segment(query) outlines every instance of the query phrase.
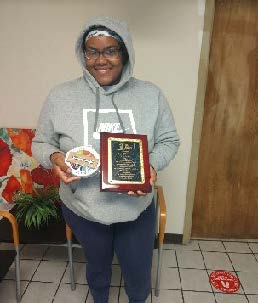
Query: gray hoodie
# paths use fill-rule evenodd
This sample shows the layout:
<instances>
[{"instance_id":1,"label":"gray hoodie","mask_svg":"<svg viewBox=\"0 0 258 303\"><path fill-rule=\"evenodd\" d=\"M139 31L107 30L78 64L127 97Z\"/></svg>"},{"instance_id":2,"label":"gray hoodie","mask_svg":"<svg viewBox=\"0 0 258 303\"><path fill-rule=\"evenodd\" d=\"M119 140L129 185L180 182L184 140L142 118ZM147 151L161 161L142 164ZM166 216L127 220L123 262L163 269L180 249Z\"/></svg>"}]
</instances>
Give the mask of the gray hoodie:
<instances>
[{"instance_id":1,"label":"gray hoodie","mask_svg":"<svg viewBox=\"0 0 258 303\"><path fill-rule=\"evenodd\" d=\"M41 112L35 137L32 146L33 156L46 168L52 167L49 157L54 152L66 152L75 147L85 145L91 145L98 153L100 144L99 137L99 132L122 132L123 127L127 133L135 133L147 135L150 162L156 171L160 171L169 164L177 152L179 145L179 139L171 110L163 94L159 88L150 82L138 80L132 76L134 64L134 52L130 35L125 23L108 17L99 17L91 20L85 26L78 38L76 45L76 54L83 71L83 77L58 85L51 90ZM81 179L67 185L61 182L60 189L60 196L64 204L76 214L92 221L108 224L135 220L151 203L153 195L153 191L145 196L133 197L128 195L109 192L100 192L100 174L95 176ZM83 35L91 25L103 25L119 34L124 42L129 54L129 61L124 67L120 82L112 86L107 90L100 86L95 79L86 69L83 51ZM98 112L97 125L94 125L96 112Z\"/></svg>"}]
</instances>

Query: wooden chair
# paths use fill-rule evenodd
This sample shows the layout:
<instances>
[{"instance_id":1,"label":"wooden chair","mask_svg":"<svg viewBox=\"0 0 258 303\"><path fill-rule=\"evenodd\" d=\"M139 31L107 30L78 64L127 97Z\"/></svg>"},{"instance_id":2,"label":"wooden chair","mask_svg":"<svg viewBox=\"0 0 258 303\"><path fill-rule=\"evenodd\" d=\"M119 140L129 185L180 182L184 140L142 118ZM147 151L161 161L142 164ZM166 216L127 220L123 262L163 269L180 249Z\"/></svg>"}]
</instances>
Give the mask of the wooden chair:
<instances>
[{"instance_id":1,"label":"wooden chair","mask_svg":"<svg viewBox=\"0 0 258 303\"><path fill-rule=\"evenodd\" d=\"M16 254L15 257L15 263L16 283L16 299L18 303L19 303L21 299L21 295L20 270L20 264L19 245L19 238L18 225L16 220L14 216L6 210L0 210L0 216L3 217L7 218L7 219L10 223L12 227L13 237L13 242Z\"/></svg>"},{"instance_id":2,"label":"wooden chair","mask_svg":"<svg viewBox=\"0 0 258 303\"><path fill-rule=\"evenodd\" d=\"M0 216L4 217L0 222L0 242L9 243L13 242L15 247L16 253L15 262L16 284L16 292L17 302L20 302L21 298L20 277L20 262L19 247L20 243L25 244L37 244L54 246L58 245L62 245L67 243L69 260L70 267L70 271L71 289L74 290L75 286L73 270L72 249L72 235L71 231L67 226L63 218L61 218L58 222L54 220L49 222L49 226L45 229L39 230L28 230L21 221L19 228L15 216L15 208L11 208L7 210L0 210ZM11 236L11 230L13 231L13 239ZM11 228L9 222L11 223Z\"/></svg>"},{"instance_id":3,"label":"wooden chair","mask_svg":"<svg viewBox=\"0 0 258 303\"><path fill-rule=\"evenodd\" d=\"M74 290L75 290L76 286L75 284L74 271L73 262L72 245L72 231L70 227L66 224L66 233L67 245L68 251L69 269L70 275L71 289Z\"/></svg>"},{"instance_id":4,"label":"wooden chair","mask_svg":"<svg viewBox=\"0 0 258 303\"><path fill-rule=\"evenodd\" d=\"M161 272L162 260L163 246L165 230L166 220L166 206L162 186L155 186L155 191L154 200L156 207L156 244L158 251L158 257L156 273L155 292L155 296L159 297L160 289L160 284ZM75 290L76 286L75 282L72 255L72 231L68 225L66 225L66 232L68 252L70 273L71 289Z\"/></svg>"},{"instance_id":5,"label":"wooden chair","mask_svg":"<svg viewBox=\"0 0 258 303\"><path fill-rule=\"evenodd\" d=\"M160 291L160 283L161 275L162 261L163 247L165 231L166 221L166 205L162 186L155 186L156 192L154 198L156 205L156 237L158 253L158 258L156 275L155 294L158 298Z\"/></svg>"}]
</instances>

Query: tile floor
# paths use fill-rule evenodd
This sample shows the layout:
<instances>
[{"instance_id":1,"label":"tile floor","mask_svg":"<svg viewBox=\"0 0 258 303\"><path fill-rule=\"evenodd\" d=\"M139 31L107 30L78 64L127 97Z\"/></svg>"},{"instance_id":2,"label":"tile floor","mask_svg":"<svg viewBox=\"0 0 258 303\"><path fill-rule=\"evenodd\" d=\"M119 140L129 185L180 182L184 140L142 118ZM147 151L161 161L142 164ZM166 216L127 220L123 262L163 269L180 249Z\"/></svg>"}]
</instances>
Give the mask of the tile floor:
<instances>
[{"instance_id":1,"label":"tile floor","mask_svg":"<svg viewBox=\"0 0 258 303\"><path fill-rule=\"evenodd\" d=\"M229 303L258 303L258 240L248 240L242 241L226 240L194 239L187 245L166 244L164 247L160 296L155 298L154 291L148 299L147 303ZM69 283L67 252L64 246L50 246L26 245L21 248L22 303L67 303L93 303L85 278L84 265L85 261L82 251L79 247L74 247L74 263L77 286L75 291L71 291ZM209 274L215 270L223 270L231 272L239 278L241 285L239 291L233 294L226 294L212 287L209 282ZM123 281L116 257L113 262L113 272L110 295L110 303L123 303L128 302L123 286ZM0 302L7 303L15 302L15 291L14 266L12 265L9 271L0 285ZM155 249L153 263L153 286L156 263L157 251ZM8 244L0 244L0 249L5 249Z\"/></svg>"}]
</instances>

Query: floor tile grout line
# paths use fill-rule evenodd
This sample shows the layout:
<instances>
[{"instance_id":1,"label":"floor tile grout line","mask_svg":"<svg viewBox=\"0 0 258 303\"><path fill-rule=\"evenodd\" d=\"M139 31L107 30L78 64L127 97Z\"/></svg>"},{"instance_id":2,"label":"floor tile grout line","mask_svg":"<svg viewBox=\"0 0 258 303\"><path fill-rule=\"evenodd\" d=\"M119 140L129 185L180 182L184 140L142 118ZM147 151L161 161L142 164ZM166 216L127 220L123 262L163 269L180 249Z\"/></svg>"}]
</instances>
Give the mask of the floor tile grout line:
<instances>
[{"instance_id":1,"label":"floor tile grout line","mask_svg":"<svg viewBox=\"0 0 258 303\"><path fill-rule=\"evenodd\" d=\"M234 271L238 278L238 272L233 265L233 263L229 255L237 254L250 255L250 254L254 255L254 256L257 262L257 260L255 254L251 248L249 243L255 243L253 242L244 242L242 241L238 243L246 243L250 249L250 253L233 252L227 251L227 249L226 248L224 252L218 251L206 251L209 252L213 252L226 253L230 261ZM50 248L49 246L48 246L45 252L40 260L32 259L21 259L24 260L32 260L39 261L39 263L30 280L21 280L27 282L28 282L28 284L23 294L24 295L28 288L30 284L35 282L46 283L52 284L54 282L32 281L32 280L36 273L41 263L42 265L42 261L46 262L44 261L50 262L54 260L45 260L43 259L45 255L46 255ZM181 287L180 289L170 289L172 290L176 290L181 291L181 294L184 301L183 293L181 277L180 272L180 268L178 265L178 259L177 261L177 267L168 267L171 268L177 268L179 275ZM234 295L245 296L248 302L249 302L247 295L257 295L257 293L246 293L241 283L240 281L240 283L242 288L244 292L245 293L239 294L241 293L237 293ZM184 291L188 292L193 292L216 293L222 293L220 292L213 291L211 292L203 291L185 290ZM54 300L54 299L59 288L64 275L65 271L64 272L59 283L59 286L52 300ZM196 250L186 250L189 251L200 251L203 256L203 252L207 252L202 250L203 249L198 250L194 249ZM178 252L178 249L165 249L168 250L174 250L175 256ZM222 240L219 242L237 242L235 241L226 241ZM121 280L120 278L119 294L120 294L121 284ZM86 263L79 261L75 261L75 263ZM66 269L67 267L67 261L62 260L62 262L66 262ZM86 302L89 291L88 289L87 295L85 301ZM207 268L205 269L197 269L200 270L206 270L207 273ZM152 296L153 294L151 292L151 303L152 301ZM120 265L118 264L112 264L112 266L115 265ZM22 249L24 249L26 245L24 245ZM6 280L13 280L11 279L3 279ZM224 243L222 243L224 247L225 247ZM83 285L88 285L86 284L80 284ZM66 284L70 284L68 283L63 283ZM206 263L205 266L206 268Z\"/></svg>"},{"instance_id":2,"label":"floor tile grout line","mask_svg":"<svg viewBox=\"0 0 258 303\"><path fill-rule=\"evenodd\" d=\"M243 244L247 244L249 251L249 252L232 251L229 250L224 243L229 243L231 242L224 241L222 240L223 245L228 253L232 253L243 254L253 254L252 249L251 251L249 244L248 246L248 242L232 242L234 243Z\"/></svg>"},{"instance_id":3,"label":"floor tile grout line","mask_svg":"<svg viewBox=\"0 0 258 303\"><path fill-rule=\"evenodd\" d=\"M250 243L247 243L249 247L249 248L251 251L256 261L258 262L258 257L257 259L256 255L251 248L249 244Z\"/></svg>"},{"instance_id":4,"label":"floor tile grout line","mask_svg":"<svg viewBox=\"0 0 258 303\"><path fill-rule=\"evenodd\" d=\"M250 251L251 252L243 252L231 251L227 251L225 248L225 251L213 250L206 250L200 249L204 252L210 252L214 253L215 252L220 253L224 253L226 252L234 254L250 255L254 254L254 253ZM188 251L186 252L191 251L200 252L200 250L196 249L191 250L189 249L182 250L180 249L174 249L177 251L181 251L185 252Z\"/></svg>"},{"instance_id":5,"label":"floor tile grout line","mask_svg":"<svg viewBox=\"0 0 258 303\"><path fill-rule=\"evenodd\" d=\"M19 252L21 253L25 246L25 244L19 244Z\"/></svg>"},{"instance_id":6,"label":"floor tile grout line","mask_svg":"<svg viewBox=\"0 0 258 303\"><path fill-rule=\"evenodd\" d=\"M206 293L213 294L213 292L211 291L203 291L199 290L201 291L195 290L187 289L183 291L185 292L189 292L202 293ZM214 291L215 294L222 294L229 295L221 291ZM233 293L234 295L239 296L244 296L244 293ZM249 294L245 294L250 296L254 295L257 295L257 293L251 293ZM176 289L171 289L174 290L178 290Z\"/></svg>"},{"instance_id":7,"label":"floor tile grout line","mask_svg":"<svg viewBox=\"0 0 258 303\"><path fill-rule=\"evenodd\" d=\"M206 271L206 269L204 268L198 268L184 267L179 267L181 269L194 270L192 269L202 271ZM216 269L208 268L207 267L208 272L210 270L214 270ZM171 268L174 269L178 267L170 267L169 267L167 268ZM234 270L227 270L230 272L234 272Z\"/></svg>"},{"instance_id":8,"label":"floor tile grout line","mask_svg":"<svg viewBox=\"0 0 258 303\"><path fill-rule=\"evenodd\" d=\"M232 251L225 250L224 252L220 251L207 251L203 250L203 252L210 252L225 253L239 254L244 255L253 255L253 253L251 252L248 253Z\"/></svg>"},{"instance_id":9,"label":"floor tile grout line","mask_svg":"<svg viewBox=\"0 0 258 303\"><path fill-rule=\"evenodd\" d=\"M181 291L181 288L165 288L161 290L170 291ZM200 290L200 291L199 290L185 289L182 291L188 291L199 292L207 292L212 293L212 291L208 292L210 291L204 291ZM155 290L155 288L152 289Z\"/></svg>"},{"instance_id":10,"label":"floor tile grout line","mask_svg":"<svg viewBox=\"0 0 258 303\"><path fill-rule=\"evenodd\" d=\"M26 292L28 288L31 283L34 276L37 271L37 270L39 267L43 258L43 257L48 249L48 247L45 251L45 253L43 253L41 260L36 260L40 262L39 263L37 267L32 275L30 280L28 282L27 286L26 286L24 291L21 296L21 300L22 299ZM25 245L24 246L25 248Z\"/></svg>"},{"instance_id":11,"label":"floor tile grout line","mask_svg":"<svg viewBox=\"0 0 258 303\"><path fill-rule=\"evenodd\" d=\"M205 260L203 253L203 251L201 249L199 242L198 243L198 247L199 245L201 256L202 254L203 261L206 271L208 279L209 281L209 275L208 270L206 265ZM216 298L215 293L211 284L210 285L210 281L209 283L214 297L215 303L217 303L217 302Z\"/></svg>"},{"instance_id":12,"label":"floor tile grout line","mask_svg":"<svg viewBox=\"0 0 258 303\"><path fill-rule=\"evenodd\" d=\"M25 280L21 280L21 282L22 282L41 283L42 284L55 284L55 282L47 281L34 280L34 281L27 280L23 279ZM213 293L212 291L202 290L185 289L182 291L191 292L195 292L208 293L212 294ZM165 288L161 290L172 291L181 291L181 288ZM76 285L80 286L84 286L88 287L88 284L84 283L76 283ZM61 284L68 285L70 286L70 282L61 282ZM121 286L122 287L112 285L111 287L114 288L124 288ZM247 293L247 295L258 295L257 293ZM7 279L3 281L15 281L15 279ZM241 293L235 293L235 295L238 295L241 296L245 294ZM217 291L213 291L216 293L221 293L223 292ZM154 286L151 290L155 290Z\"/></svg>"},{"instance_id":13,"label":"floor tile grout line","mask_svg":"<svg viewBox=\"0 0 258 303\"><path fill-rule=\"evenodd\" d=\"M177 265L178 275L179 273L180 286L181 294L183 303L185 303L184 294L183 295L182 281L180 272L179 267L177 255L177 251L175 249L175 256Z\"/></svg>"},{"instance_id":14,"label":"floor tile grout line","mask_svg":"<svg viewBox=\"0 0 258 303\"><path fill-rule=\"evenodd\" d=\"M239 281L240 285L242 288L244 293L243 293L245 297L246 298L248 303L249 303L249 300L245 292L245 290L239 278L237 271L236 271L232 261L230 257L229 252L226 252L227 255L230 261L234 271ZM225 249L226 248L224 244L224 242L221 243L224 245Z\"/></svg>"},{"instance_id":15,"label":"floor tile grout line","mask_svg":"<svg viewBox=\"0 0 258 303\"><path fill-rule=\"evenodd\" d=\"M120 284L118 292L118 303L119 303L120 299L120 296L122 284L122 278L123 280L122 276L122 272L120 278Z\"/></svg>"},{"instance_id":16,"label":"floor tile grout line","mask_svg":"<svg viewBox=\"0 0 258 303\"><path fill-rule=\"evenodd\" d=\"M53 283L55 282L45 281L32 281L32 280L36 273L39 267L42 262L51 262L51 260L45 260L44 258L47 254L51 247L51 245L47 245L47 247L42 255L41 259L36 269L31 278L31 279L28 284L26 288L26 291L30 283L36 282L45 283ZM60 287L61 283L62 280L65 274L66 270L68 267L68 261L61 261L66 263L66 266L62 275L59 282L58 286L52 299L52 303L53 303L57 292ZM34 258L33 260L35 260ZM25 292L24 293L25 295Z\"/></svg>"},{"instance_id":17,"label":"floor tile grout line","mask_svg":"<svg viewBox=\"0 0 258 303\"><path fill-rule=\"evenodd\" d=\"M213 292L212 291L198 290L186 289L182 291L187 292L202 293L206 293L213 294Z\"/></svg>"},{"instance_id":18,"label":"floor tile grout line","mask_svg":"<svg viewBox=\"0 0 258 303\"><path fill-rule=\"evenodd\" d=\"M196 270L204 271L207 269L203 268L189 267L185 267L179 266L177 267L173 266L175 267L168 266L167 268L175 269L176 268L182 269L193 270L193 269Z\"/></svg>"},{"instance_id":19,"label":"floor tile grout line","mask_svg":"<svg viewBox=\"0 0 258 303\"><path fill-rule=\"evenodd\" d=\"M50 249L50 246L48 245L45 251L42 255L41 261L43 261L44 258L47 253Z\"/></svg>"},{"instance_id":20,"label":"floor tile grout line","mask_svg":"<svg viewBox=\"0 0 258 303\"><path fill-rule=\"evenodd\" d=\"M213 294L213 292L211 291L201 290L185 289L182 291L186 292L205 293ZM55 282L45 281L41 281L35 280L36 281L31 281L31 283L52 284L55 284ZM166 288L161 290L170 291L181 291L181 288ZM79 286L84 286L88 287L88 284L78 283L75 284ZM251 296L258 295L257 293L246 293L246 295ZM240 296L244 296L244 293L234 293L234 295ZM219 291L214 291L215 294L224 294L223 292ZM65 282L63 283L60 284L69 285L70 287L70 282ZM115 286L111 286L111 288L122 288L124 287ZM13 279L7 279L4 281L16 281ZM29 282L29 280L22 280L22 282ZM152 288L152 290L155 290L155 288Z\"/></svg>"},{"instance_id":21,"label":"floor tile grout line","mask_svg":"<svg viewBox=\"0 0 258 303\"><path fill-rule=\"evenodd\" d=\"M34 284L33 283L48 284L57 284L54 282L47 281L33 280L35 281L30 281L31 282L30 283ZM28 281L26 281L28 282L30 282Z\"/></svg>"},{"instance_id":22,"label":"floor tile grout line","mask_svg":"<svg viewBox=\"0 0 258 303\"><path fill-rule=\"evenodd\" d=\"M88 286L88 285L85 281L85 283L76 282L76 285L83 286ZM69 285L72 283L68 282L63 282L60 284L66 284L64 285L68 284L66 285L70 284ZM53 283L52 281L51 283ZM40 281L39 280L39 282L40 282Z\"/></svg>"},{"instance_id":23,"label":"floor tile grout line","mask_svg":"<svg viewBox=\"0 0 258 303\"><path fill-rule=\"evenodd\" d=\"M90 292L90 291L89 287L86 295L85 303L87 302Z\"/></svg>"},{"instance_id":24,"label":"floor tile grout line","mask_svg":"<svg viewBox=\"0 0 258 303\"><path fill-rule=\"evenodd\" d=\"M20 249L20 259L23 260L36 260L35 258L33 259L27 258L23 258L22 253L22 251L26 248L24 247L30 246L34 246L32 245L39 246L44 246L45 248L45 249L40 259L38 260L43 260L43 258L46 254L47 252L50 248L51 247L47 244L40 244L34 243L36 244L23 244L23 247L21 251Z\"/></svg>"},{"instance_id":25,"label":"floor tile grout line","mask_svg":"<svg viewBox=\"0 0 258 303\"><path fill-rule=\"evenodd\" d=\"M228 242L245 243L254 243L258 244L258 243L257 239L254 239L250 241L243 239L242 240L236 239L228 240L230 239L221 239L217 238L213 239L197 238L190 238L195 241L213 242L221 242L219 241Z\"/></svg>"},{"instance_id":26,"label":"floor tile grout line","mask_svg":"<svg viewBox=\"0 0 258 303\"><path fill-rule=\"evenodd\" d=\"M37 282L35 283L50 284L54 283L56 282L44 281L36 280L32 281L28 279L22 279L19 281L24 282L33 282L31 283ZM13 278L9 278L2 280L1 284L3 281L16 281L16 280L15 278L11 279ZM67 284L69 283L65 283L63 284Z\"/></svg>"},{"instance_id":27,"label":"floor tile grout line","mask_svg":"<svg viewBox=\"0 0 258 303\"><path fill-rule=\"evenodd\" d=\"M61 246L55 245L54 247L51 243L50 245L46 244L26 244L23 246L29 245L33 245L46 246L45 250L41 258L36 259L34 258L27 258L22 256L21 254L20 259L21 260L28 260L45 261L50 261L50 262L54 261L67 262L68 260L68 258L60 260L58 260L54 258L44 259L47 254L51 248L56 247L61 247L65 249L63 250L67 250L67 247L65 246ZM87 261L81 261L73 260L73 263L87 263ZM74 251L74 246L73 249Z\"/></svg>"},{"instance_id":28,"label":"floor tile grout line","mask_svg":"<svg viewBox=\"0 0 258 303\"><path fill-rule=\"evenodd\" d=\"M61 277L58 285L54 294L52 301L52 303L54 303L55 298L57 293L60 288L61 282L66 272L69 265L69 263L67 260L66 265L66 266L63 273ZM70 287L71 285L71 280L70 282Z\"/></svg>"},{"instance_id":29,"label":"floor tile grout line","mask_svg":"<svg viewBox=\"0 0 258 303\"><path fill-rule=\"evenodd\" d=\"M220 240L227 243L230 243L258 243L258 241L255 240L255 242L251 241L251 242L250 241L242 240L242 241L235 239L231 240L225 239L226 240L222 239Z\"/></svg>"}]
</instances>

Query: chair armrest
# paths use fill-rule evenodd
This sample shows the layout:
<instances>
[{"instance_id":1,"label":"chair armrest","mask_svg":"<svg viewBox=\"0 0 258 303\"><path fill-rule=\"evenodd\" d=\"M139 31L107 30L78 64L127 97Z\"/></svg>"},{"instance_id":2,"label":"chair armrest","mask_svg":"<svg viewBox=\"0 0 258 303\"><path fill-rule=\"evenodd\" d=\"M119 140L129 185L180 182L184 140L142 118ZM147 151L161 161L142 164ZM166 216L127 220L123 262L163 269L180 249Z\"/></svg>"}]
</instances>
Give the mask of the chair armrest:
<instances>
[{"instance_id":1,"label":"chair armrest","mask_svg":"<svg viewBox=\"0 0 258 303\"><path fill-rule=\"evenodd\" d=\"M156 186L157 194L157 202L159 205L159 229L158 242L158 246L164 245L163 244L165 231L166 221L166 205L162 186Z\"/></svg>"},{"instance_id":2,"label":"chair armrest","mask_svg":"<svg viewBox=\"0 0 258 303\"><path fill-rule=\"evenodd\" d=\"M6 211L0 211L0 216L2 216L8 219L12 226L13 236L13 240L15 248L17 248L19 245L19 236L17 220L16 219L10 212Z\"/></svg>"}]
</instances>

